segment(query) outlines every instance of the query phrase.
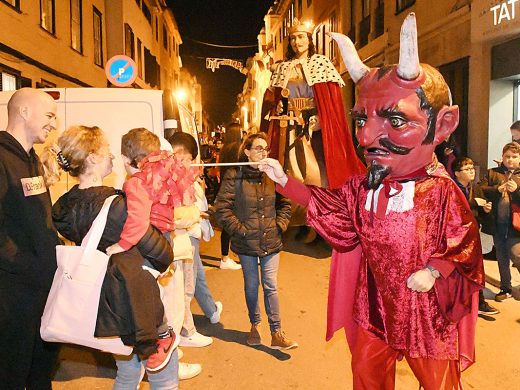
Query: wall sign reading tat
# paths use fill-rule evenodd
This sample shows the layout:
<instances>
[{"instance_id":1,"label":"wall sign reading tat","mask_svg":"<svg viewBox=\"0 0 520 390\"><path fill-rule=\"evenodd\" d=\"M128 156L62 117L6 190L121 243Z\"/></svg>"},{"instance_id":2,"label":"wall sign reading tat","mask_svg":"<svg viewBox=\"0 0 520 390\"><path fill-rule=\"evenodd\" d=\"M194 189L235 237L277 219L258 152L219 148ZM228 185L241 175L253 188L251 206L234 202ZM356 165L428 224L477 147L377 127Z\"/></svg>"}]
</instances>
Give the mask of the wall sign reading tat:
<instances>
[{"instance_id":1,"label":"wall sign reading tat","mask_svg":"<svg viewBox=\"0 0 520 390\"><path fill-rule=\"evenodd\" d=\"M122 55L116 55L108 60L105 66L105 73L107 78L110 83L116 86L123 87L131 85L135 80L137 76L137 66L133 60L130 57Z\"/></svg>"},{"instance_id":2,"label":"wall sign reading tat","mask_svg":"<svg viewBox=\"0 0 520 390\"><path fill-rule=\"evenodd\" d=\"M493 13L493 23L495 26L499 24L503 21L509 21L515 18L515 4L520 0L508 0L500 3L490 8Z\"/></svg>"}]
</instances>

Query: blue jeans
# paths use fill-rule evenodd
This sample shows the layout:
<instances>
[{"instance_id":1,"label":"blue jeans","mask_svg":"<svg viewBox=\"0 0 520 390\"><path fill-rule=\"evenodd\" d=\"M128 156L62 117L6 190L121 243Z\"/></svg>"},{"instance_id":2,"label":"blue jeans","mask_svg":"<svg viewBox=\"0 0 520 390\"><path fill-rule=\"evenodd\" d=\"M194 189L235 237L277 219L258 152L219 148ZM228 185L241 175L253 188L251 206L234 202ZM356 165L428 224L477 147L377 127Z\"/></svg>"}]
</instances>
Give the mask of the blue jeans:
<instances>
[{"instance_id":1,"label":"blue jeans","mask_svg":"<svg viewBox=\"0 0 520 390\"><path fill-rule=\"evenodd\" d=\"M281 322L279 312L279 301L277 289L277 275L280 256L278 252L264 257L259 257L243 255L238 255L241 263L244 279L245 296L249 317L251 324L255 325L261 322L258 300L258 291L260 282L259 278L258 261L260 259L260 267L261 279L263 290L265 308L268 319L271 332L278 331L281 327Z\"/></svg>"},{"instance_id":2,"label":"blue jeans","mask_svg":"<svg viewBox=\"0 0 520 390\"><path fill-rule=\"evenodd\" d=\"M215 303L208 286L206 279L205 271L201 259L199 249L200 242L197 238L191 237L190 238L193 250L193 263L195 278L195 298L207 318L210 318L217 310Z\"/></svg>"},{"instance_id":3,"label":"blue jeans","mask_svg":"<svg viewBox=\"0 0 520 390\"><path fill-rule=\"evenodd\" d=\"M135 353L127 357L119 356L115 359L117 367L117 372L114 385L112 390L135 390L142 379L142 371L146 361L140 361ZM172 354L170 362L162 370L153 373L149 372L147 374L151 390L177 390L179 381L178 374L179 365L178 362L178 352L177 348Z\"/></svg>"},{"instance_id":4,"label":"blue jeans","mask_svg":"<svg viewBox=\"0 0 520 390\"><path fill-rule=\"evenodd\" d=\"M495 246L500 276L500 288L503 290L511 290L511 275L510 260L516 268L520 267L520 238L516 237L510 237L508 230L510 226L506 225L497 224L495 233L493 237Z\"/></svg>"}]
</instances>

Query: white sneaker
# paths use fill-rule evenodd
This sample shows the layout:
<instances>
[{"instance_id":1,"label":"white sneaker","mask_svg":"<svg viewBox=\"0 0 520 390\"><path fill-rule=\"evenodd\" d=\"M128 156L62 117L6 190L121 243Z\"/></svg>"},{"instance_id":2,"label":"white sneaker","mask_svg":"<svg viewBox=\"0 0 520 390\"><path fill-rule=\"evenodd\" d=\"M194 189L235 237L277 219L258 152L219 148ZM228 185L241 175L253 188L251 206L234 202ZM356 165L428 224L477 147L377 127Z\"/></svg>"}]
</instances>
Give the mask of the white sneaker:
<instances>
[{"instance_id":1,"label":"white sneaker","mask_svg":"<svg viewBox=\"0 0 520 390\"><path fill-rule=\"evenodd\" d=\"M232 259L227 256L226 256L222 258L220 262L220 269L237 270L241 269L242 268L240 264L238 264Z\"/></svg>"},{"instance_id":2,"label":"white sneaker","mask_svg":"<svg viewBox=\"0 0 520 390\"><path fill-rule=\"evenodd\" d=\"M178 360L181 360L183 356L184 355L182 350L179 348L177 348L178 356Z\"/></svg>"},{"instance_id":3,"label":"white sneaker","mask_svg":"<svg viewBox=\"0 0 520 390\"><path fill-rule=\"evenodd\" d=\"M202 369L200 364L196 364L184 363L180 362L182 363L179 363L179 372L178 370L179 379L182 380L190 379L196 376L200 373Z\"/></svg>"},{"instance_id":4,"label":"white sneaker","mask_svg":"<svg viewBox=\"0 0 520 390\"><path fill-rule=\"evenodd\" d=\"M220 316L222 312L223 308L223 304L219 301L214 302L216 306L216 310L210 318L210 323L213 324L217 324L220 320Z\"/></svg>"},{"instance_id":5,"label":"white sneaker","mask_svg":"<svg viewBox=\"0 0 520 390\"><path fill-rule=\"evenodd\" d=\"M205 336L197 332L196 332L191 336L188 337L180 335L180 343L179 345L183 347L204 347L209 345L212 344L213 340L211 337Z\"/></svg>"}]
</instances>

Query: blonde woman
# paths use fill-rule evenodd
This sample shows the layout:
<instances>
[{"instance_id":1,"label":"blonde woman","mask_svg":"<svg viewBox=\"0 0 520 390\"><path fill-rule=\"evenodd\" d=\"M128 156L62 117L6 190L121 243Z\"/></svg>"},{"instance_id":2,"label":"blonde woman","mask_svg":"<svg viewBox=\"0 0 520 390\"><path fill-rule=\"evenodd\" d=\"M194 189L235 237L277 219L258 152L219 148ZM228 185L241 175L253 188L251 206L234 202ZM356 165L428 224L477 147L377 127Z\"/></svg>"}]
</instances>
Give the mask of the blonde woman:
<instances>
[{"instance_id":1,"label":"blonde woman","mask_svg":"<svg viewBox=\"0 0 520 390\"><path fill-rule=\"evenodd\" d=\"M118 369L114 389L134 390L140 381L142 368L148 358L157 352L158 328L163 322L164 310L159 294L158 286L153 276L142 269L143 257L157 259L172 256L168 243L158 230L150 227L137 246L128 251L112 255L102 290L96 328L96 336L121 336L125 344L134 345L134 354L127 358L116 357L116 362ZM53 219L57 229L65 237L79 246L107 197L118 195L110 207L106 225L98 249L104 252L111 245L118 242L127 214L125 198L122 192L111 187L103 186L103 179L111 173L113 156L103 131L97 127L75 126L66 130L57 140L57 145L46 149L42 158L47 169L47 181L51 183L58 179L60 169L67 171L70 175L79 179L79 183L58 199L53 208ZM178 385L178 357L175 349L168 364L160 371L147 374L152 389L176 389ZM124 289L121 288L120 279L125 279ZM171 258L164 261L171 263Z\"/></svg>"}]
</instances>

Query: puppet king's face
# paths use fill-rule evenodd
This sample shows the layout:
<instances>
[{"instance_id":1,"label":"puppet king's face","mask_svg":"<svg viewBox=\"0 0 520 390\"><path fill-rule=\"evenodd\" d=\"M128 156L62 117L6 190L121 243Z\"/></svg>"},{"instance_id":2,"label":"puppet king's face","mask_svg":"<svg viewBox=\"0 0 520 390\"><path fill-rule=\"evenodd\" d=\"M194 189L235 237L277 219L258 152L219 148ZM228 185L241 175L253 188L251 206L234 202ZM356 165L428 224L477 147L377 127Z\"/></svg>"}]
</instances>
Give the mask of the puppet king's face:
<instances>
[{"instance_id":1,"label":"puppet king's face","mask_svg":"<svg viewBox=\"0 0 520 390\"><path fill-rule=\"evenodd\" d=\"M434 143L422 145L427 134L428 122L428 116L426 111L420 108L420 100L413 85L401 86L396 83L392 76L394 69L384 75L379 79L377 69L372 69L358 84L358 97L352 113L356 126L357 137L360 144L364 149L365 158L369 166L374 164L383 167L389 172L388 177L401 177L416 171L432 162L432 158L435 147Z\"/></svg>"}]
</instances>

